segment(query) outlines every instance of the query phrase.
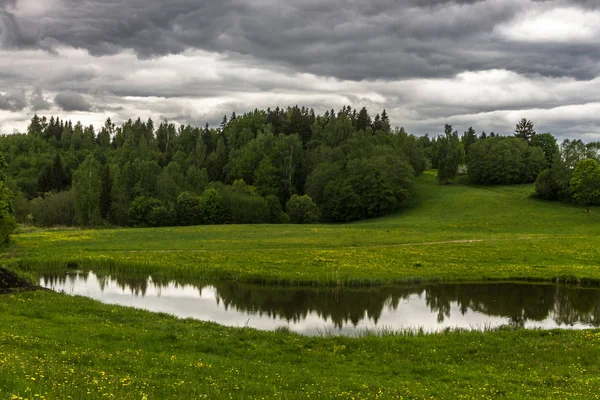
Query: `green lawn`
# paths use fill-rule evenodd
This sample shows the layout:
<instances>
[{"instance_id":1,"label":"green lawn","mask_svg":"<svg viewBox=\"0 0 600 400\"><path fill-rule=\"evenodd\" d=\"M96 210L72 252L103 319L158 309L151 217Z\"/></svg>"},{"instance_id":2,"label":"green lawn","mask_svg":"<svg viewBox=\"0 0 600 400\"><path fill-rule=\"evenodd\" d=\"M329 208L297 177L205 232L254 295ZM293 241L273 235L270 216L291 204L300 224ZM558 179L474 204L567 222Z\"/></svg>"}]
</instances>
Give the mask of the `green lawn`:
<instances>
[{"instance_id":1,"label":"green lawn","mask_svg":"<svg viewBox=\"0 0 600 400\"><path fill-rule=\"evenodd\" d=\"M14 236L15 247L10 256L17 259L22 269L33 270L72 267L159 273L167 277L179 276L222 279L235 278L244 281L313 284L353 284L391 283L414 280L556 279L600 281L600 213L596 207L589 215L580 207L531 199L532 185L493 187L474 187L462 185L438 185L430 172L418 179L416 195L412 205L392 216L353 224L300 226L294 225L210 226L146 229L35 231Z\"/></svg>"},{"instance_id":2,"label":"green lawn","mask_svg":"<svg viewBox=\"0 0 600 400\"><path fill-rule=\"evenodd\" d=\"M283 332L265 332L217 325L99 303L91 300L42 291L0 296L0 399L74 398L156 399L227 398L366 398L449 399L472 398L600 398L600 330L570 331L532 331L507 329L487 332L448 332L430 335L405 334L356 338L331 337L311 338ZM158 229L80 230L32 230L15 235L13 245L2 254L2 262L31 275L47 269L88 268L158 274L164 277L235 278L245 281L317 284L371 284L421 280L558 279L600 282L600 210L587 214L583 208L531 199L532 185L486 188L457 185L438 186L430 172L418 179L417 196L409 207L390 217L344 225L219 226Z\"/></svg>"}]
</instances>

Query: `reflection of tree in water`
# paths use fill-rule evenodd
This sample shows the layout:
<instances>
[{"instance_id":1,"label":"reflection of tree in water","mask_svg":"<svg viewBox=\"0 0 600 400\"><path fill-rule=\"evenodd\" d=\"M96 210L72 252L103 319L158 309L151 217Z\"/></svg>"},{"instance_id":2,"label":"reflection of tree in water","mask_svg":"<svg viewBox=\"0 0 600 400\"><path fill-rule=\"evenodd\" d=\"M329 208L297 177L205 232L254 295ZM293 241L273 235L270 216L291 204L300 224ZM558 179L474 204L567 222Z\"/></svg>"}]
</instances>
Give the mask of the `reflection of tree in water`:
<instances>
[{"instance_id":1,"label":"reflection of tree in water","mask_svg":"<svg viewBox=\"0 0 600 400\"><path fill-rule=\"evenodd\" d=\"M421 291L413 288L372 288L360 289L326 288L315 289L311 288L297 288L275 287L252 285L242 285L223 283L216 283L216 287L219 300L227 307L234 307L238 310L273 317L277 317L296 322L304 319L311 313L315 313L324 319L330 319L338 329L351 322L355 327L362 320L366 318L370 319L377 323L386 305L397 309L399 301Z\"/></svg>"},{"instance_id":2,"label":"reflection of tree in water","mask_svg":"<svg viewBox=\"0 0 600 400\"><path fill-rule=\"evenodd\" d=\"M489 315L508 318L513 325L522 326L526 320L542 321L548 317L553 308L555 287L548 285L529 285L507 283L503 284L469 284L432 286L426 290L427 304L432 310L438 312L438 321L442 322L445 317L450 317L450 302L456 302L464 315L469 310Z\"/></svg>"},{"instance_id":3,"label":"reflection of tree in water","mask_svg":"<svg viewBox=\"0 0 600 400\"><path fill-rule=\"evenodd\" d=\"M558 287L556 299L554 320L559 324L572 325L576 323L581 323L596 326L600 326L600 296L598 290L590 289Z\"/></svg>"},{"instance_id":4,"label":"reflection of tree in water","mask_svg":"<svg viewBox=\"0 0 600 400\"><path fill-rule=\"evenodd\" d=\"M134 296L140 296L145 297L149 287L155 287L160 295L161 289L171 286L176 289L189 285L186 283L180 283L175 281L157 278L153 278L148 276L128 275L121 274L116 276L108 274L96 273L91 273L97 279L100 290L104 292L110 284L114 284L123 291L131 293ZM64 275L56 275L46 274L42 275L41 281L44 286L73 286L79 280L87 283L90 276L90 272L78 272ZM202 287L206 285L197 286L201 296Z\"/></svg>"},{"instance_id":5,"label":"reflection of tree in water","mask_svg":"<svg viewBox=\"0 0 600 400\"><path fill-rule=\"evenodd\" d=\"M593 288L585 289L561 286L506 283L494 284L455 284L412 286L357 288L298 288L270 285L253 285L228 282L209 283L203 282L178 282L162 279L119 275L115 277L99 274L97 278L102 290L110 283L115 283L123 290L137 296L145 296L149 287L155 286L159 293L162 288L192 286L201 294L204 287L213 286L216 290L217 301L227 309L234 308L240 311L284 319L295 322L303 320L312 312L324 319L330 319L338 329L350 323L355 326L365 318L377 323L386 307L401 312L400 301L414 295L425 294L425 301L430 310L437 313L439 323L450 316L452 306L456 304L464 315L470 310L487 315L508 318L512 325L522 326L528 321L542 321L550 317L559 325L571 325L578 323L600 327L600 290ZM88 273L76 275L56 276L47 275L42 278L43 285L72 285L77 278L87 281Z\"/></svg>"}]
</instances>

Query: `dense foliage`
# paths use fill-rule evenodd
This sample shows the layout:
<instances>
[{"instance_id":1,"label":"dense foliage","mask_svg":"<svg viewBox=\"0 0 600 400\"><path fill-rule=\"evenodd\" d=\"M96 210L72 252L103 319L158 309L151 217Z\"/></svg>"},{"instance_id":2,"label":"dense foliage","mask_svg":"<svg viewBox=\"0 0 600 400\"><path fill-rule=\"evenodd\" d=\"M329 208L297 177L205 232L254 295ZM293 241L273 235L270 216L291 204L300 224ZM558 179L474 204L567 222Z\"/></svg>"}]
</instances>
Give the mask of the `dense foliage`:
<instances>
[{"instance_id":1,"label":"dense foliage","mask_svg":"<svg viewBox=\"0 0 600 400\"><path fill-rule=\"evenodd\" d=\"M8 135L0 138L0 150L7 156L9 184L16 194L15 215L20 222L42 225L70 225L93 226L102 224L138 226L156 226L235 223L313 222L318 218L330 221L349 221L383 215L394 211L409 198L414 177L427 168L425 145L402 129L392 129L385 111L372 118L365 107L359 111L346 107L336 113L332 109L321 116L306 108L292 107L285 109L256 110L240 116L225 117L219 127L176 126L164 120L156 127L153 121L130 120L117 127L109 118L100 130L70 121L34 116L26 134ZM292 217L286 206L295 195L303 199L310 196L310 204L317 204L308 219Z\"/></svg>"},{"instance_id":2,"label":"dense foliage","mask_svg":"<svg viewBox=\"0 0 600 400\"><path fill-rule=\"evenodd\" d=\"M365 107L359 111L349 107L316 115L313 110L297 107L257 110L238 116L224 117L219 127L180 126L164 121L156 126L153 121L130 120L117 127L109 118L101 129L55 118L33 117L26 133L0 137L0 150L7 158L6 185L15 194L12 204L17 222L46 226L58 225L183 226L200 224L297 223L320 221L345 222L387 215L400 207L410 198L414 179L426 169L435 167L439 183L449 183L459 174L467 173L473 182L486 185L533 182L540 175L536 188L537 196L547 199L572 199L570 181L577 163L599 152L596 144L585 145L580 141L566 142L559 148L550 133L536 134L531 121L522 120L517 124L514 137L503 137L494 133L477 135L471 126L461 137L450 124L444 127L444 134L434 138L413 136L401 128L392 129L385 110L372 119ZM308 212L310 218L291 216L288 204L295 195L317 208Z\"/></svg>"},{"instance_id":3,"label":"dense foliage","mask_svg":"<svg viewBox=\"0 0 600 400\"><path fill-rule=\"evenodd\" d=\"M597 161L593 159L589 159L579 162L574 172L573 177L570 182L570 185L574 200L579 203L585 205L588 213L591 205L600 203L600 167Z\"/></svg>"},{"instance_id":4,"label":"dense foliage","mask_svg":"<svg viewBox=\"0 0 600 400\"><path fill-rule=\"evenodd\" d=\"M487 185L524 183L533 182L546 165L545 153L538 147L531 147L524 140L514 137L491 137L484 140L480 140L470 146L469 154L467 160L468 177L475 183Z\"/></svg>"},{"instance_id":5,"label":"dense foliage","mask_svg":"<svg viewBox=\"0 0 600 400\"><path fill-rule=\"evenodd\" d=\"M438 173L437 177L439 182L443 183L447 183L454 179L458 173L459 166L464 162L465 155L464 144L459 140L458 132L452 130L452 126L447 124L445 127L445 132L444 136L440 136L433 147L434 156L437 161Z\"/></svg>"},{"instance_id":6,"label":"dense foliage","mask_svg":"<svg viewBox=\"0 0 600 400\"><path fill-rule=\"evenodd\" d=\"M14 230L15 225L15 221L12 215L12 211L13 211L11 202L12 194L10 190L6 185L6 177L5 172L7 165L1 153L0 154L0 242L8 242L10 233Z\"/></svg>"},{"instance_id":7,"label":"dense foliage","mask_svg":"<svg viewBox=\"0 0 600 400\"><path fill-rule=\"evenodd\" d=\"M600 203L600 199L596 199L593 195L589 196L583 194L588 188L592 188L596 184L600 186L600 182L594 183L599 177L593 173L593 163L600 163L600 143L594 142L586 144L579 140L570 140L566 139L559 147L559 151L554 154L551 165L538 176L535 185L535 193L537 197L547 200L558 200L568 202L574 201L587 206ZM575 178L575 172L580 169ZM584 197L589 200L584 201ZM593 188L590 193L594 192Z\"/></svg>"}]
</instances>

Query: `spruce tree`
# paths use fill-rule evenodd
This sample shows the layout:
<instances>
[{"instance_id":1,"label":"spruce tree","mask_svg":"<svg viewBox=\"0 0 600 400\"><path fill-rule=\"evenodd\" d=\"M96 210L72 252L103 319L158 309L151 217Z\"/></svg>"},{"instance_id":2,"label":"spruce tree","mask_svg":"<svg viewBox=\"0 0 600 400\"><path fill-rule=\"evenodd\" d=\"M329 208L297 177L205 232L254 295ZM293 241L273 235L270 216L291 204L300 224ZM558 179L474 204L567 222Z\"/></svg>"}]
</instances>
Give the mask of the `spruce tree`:
<instances>
[{"instance_id":1,"label":"spruce tree","mask_svg":"<svg viewBox=\"0 0 600 400\"><path fill-rule=\"evenodd\" d=\"M519 138L523 139L528 143L530 143L532 138L536 135L532 121L523 118L517 123L514 135Z\"/></svg>"}]
</instances>

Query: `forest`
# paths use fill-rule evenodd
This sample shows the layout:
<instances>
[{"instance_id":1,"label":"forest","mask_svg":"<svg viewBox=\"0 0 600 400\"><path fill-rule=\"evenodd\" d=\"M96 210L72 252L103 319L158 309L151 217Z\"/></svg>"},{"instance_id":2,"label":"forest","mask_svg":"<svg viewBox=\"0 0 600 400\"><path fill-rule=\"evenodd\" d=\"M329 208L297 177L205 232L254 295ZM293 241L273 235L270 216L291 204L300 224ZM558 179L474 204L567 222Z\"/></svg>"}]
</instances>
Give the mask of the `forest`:
<instances>
[{"instance_id":1,"label":"forest","mask_svg":"<svg viewBox=\"0 0 600 400\"><path fill-rule=\"evenodd\" d=\"M588 206L600 203L600 143L584 143L580 140L566 140L559 146L551 133L537 134L531 121L520 120L511 136L480 133L471 128L461 135L450 125L444 126L444 133L435 137L411 135L402 128L392 128L385 109L372 118L366 107L358 111L348 106L316 115L313 109L295 107L255 110L239 116L233 113L217 127L178 126L167 121L130 120L117 127L109 118L100 129L51 117L33 116L26 133L0 136L0 151L3 155L4 208L7 219L12 211L16 222L40 226L179 226L213 224L348 222L390 214L405 204L411 197L414 179L426 169L435 168L440 184L460 179L479 185L499 185L535 182L536 196L546 200L576 201ZM579 191L573 189L575 177L579 183Z\"/></svg>"}]
</instances>

